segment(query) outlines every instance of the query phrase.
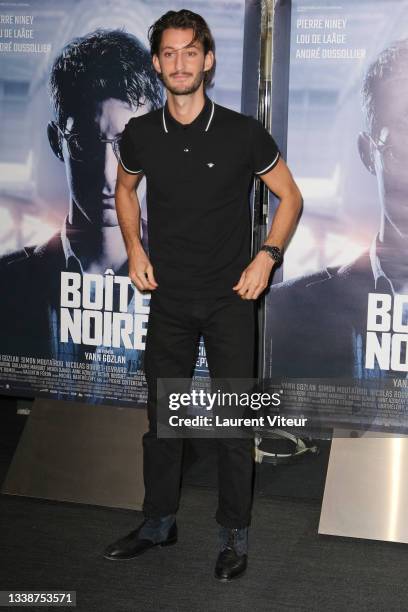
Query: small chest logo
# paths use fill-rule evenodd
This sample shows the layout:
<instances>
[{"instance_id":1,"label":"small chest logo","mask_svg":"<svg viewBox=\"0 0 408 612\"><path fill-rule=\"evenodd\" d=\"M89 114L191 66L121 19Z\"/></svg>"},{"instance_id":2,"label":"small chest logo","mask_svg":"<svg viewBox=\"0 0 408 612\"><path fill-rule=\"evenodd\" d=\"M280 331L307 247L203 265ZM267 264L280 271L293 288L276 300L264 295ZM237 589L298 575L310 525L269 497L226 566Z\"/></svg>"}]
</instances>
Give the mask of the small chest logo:
<instances>
[{"instance_id":1,"label":"small chest logo","mask_svg":"<svg viewBox=\"0 0 408 612\"><path fill-rule=\"evenodd\" d=\"M209 162L205 164L210 168L214 167L215 164L211 162Z\"/></svg>"}]
</instances>

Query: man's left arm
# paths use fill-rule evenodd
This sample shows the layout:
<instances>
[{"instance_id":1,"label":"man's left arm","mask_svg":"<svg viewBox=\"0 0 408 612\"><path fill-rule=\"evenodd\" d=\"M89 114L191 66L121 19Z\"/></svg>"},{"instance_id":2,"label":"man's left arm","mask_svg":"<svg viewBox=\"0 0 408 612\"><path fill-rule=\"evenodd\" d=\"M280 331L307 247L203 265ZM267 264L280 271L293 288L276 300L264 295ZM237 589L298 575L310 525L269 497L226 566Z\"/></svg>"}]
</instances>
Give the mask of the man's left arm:
<instances>
[{"instance_id":1,"label":"man's left arm","mask_svg":"<svg viewBox=\"0 0 408 612\"><path fill-rule=\"evenodd\" d=\"M294 229L302 206L302 196L284 160L280 157L278 162L270 171L263 174L260 177L269 189L278 197L280 201L273 218L270 230L264 244L277 247L282 250ZM276 263L267 251L259 251L251 262L242 273L238 283L232 288L239 294L242 299L257 299L267 286L272 269Z\"/></svg>"}]
</instances>

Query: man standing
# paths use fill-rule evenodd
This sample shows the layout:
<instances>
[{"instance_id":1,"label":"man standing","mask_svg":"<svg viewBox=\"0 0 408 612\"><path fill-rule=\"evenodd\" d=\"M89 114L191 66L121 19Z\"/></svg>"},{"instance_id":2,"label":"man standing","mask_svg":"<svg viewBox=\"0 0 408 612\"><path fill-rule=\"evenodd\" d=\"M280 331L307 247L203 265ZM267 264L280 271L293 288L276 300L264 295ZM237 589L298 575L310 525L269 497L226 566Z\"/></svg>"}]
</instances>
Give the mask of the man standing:
<instances>
[{"instance_id":1,"label":"man standing","mask_svg":"<svg viewBox=\"0 0 408 612\"><path fill-rule=\"evenodd\" d=\"M145 494L143 508L145 520L140 527L105 549L105 557L113 560L135 557L153 546L174 544L178 538L175 516L178 507L183 439L157 438L157 378L188 378L192 376L198 339L203 335L211 378L252 378L254 374L254 301L266 287L273 265L281 259L281 250L295 223L301 206L301 195L271 136L257 121L215 104L205 93L215 69L214 43L210 30L202 17L187 10L166 12L149 30L153 64L166 89L167 101L164 107L127 123L121 144L121 159L116 187L116 207L129 258L129 275L139 290L152 292L145 356L145 370L149 393L148 404L149 430L143 437ZM220 526L220 549L214 576L224 581L243 574L247 563L247 537L251 505L253 466L252 454L253 442L250 438L217 439L219 488L219 500L216 519ZM264 248L250 262L250 216L248 195L254 172L281 200ZM146 175L149 228L149 259L144 251L139 238L139 205L135 189L142 177Z\"/></svg>"}]
</instances>

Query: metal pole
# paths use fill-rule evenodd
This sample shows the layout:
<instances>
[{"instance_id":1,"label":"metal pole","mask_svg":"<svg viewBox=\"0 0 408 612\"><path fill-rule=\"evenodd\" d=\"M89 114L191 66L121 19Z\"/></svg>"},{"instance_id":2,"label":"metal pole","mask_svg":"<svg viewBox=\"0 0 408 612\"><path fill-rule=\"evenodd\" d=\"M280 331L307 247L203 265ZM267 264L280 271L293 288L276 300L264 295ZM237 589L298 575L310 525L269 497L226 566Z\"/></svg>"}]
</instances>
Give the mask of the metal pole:
<instances>
[{"instance_id":1,"label":"metal pole","mask_svg":"<svg viewBox=\"0 0 408 612\"><path fill-rule=\"evenodd\" d=\"M260 66L258 109L258 119L268 131L271 131L272 119L272 107L271 103L272 83L273 48L273 27L275 4L276 0L262 0L261 13L261 33ZM269 193L267 188L260 178L256 178L254 189L254 228L253 253L255 254L264 242L267 234L268 223ZM264 327L265 323L265 299L261 298L258 312L258 328L259 332L258 339L258 377L263 378L265 343Z\"/></svg>"}]
</instances>

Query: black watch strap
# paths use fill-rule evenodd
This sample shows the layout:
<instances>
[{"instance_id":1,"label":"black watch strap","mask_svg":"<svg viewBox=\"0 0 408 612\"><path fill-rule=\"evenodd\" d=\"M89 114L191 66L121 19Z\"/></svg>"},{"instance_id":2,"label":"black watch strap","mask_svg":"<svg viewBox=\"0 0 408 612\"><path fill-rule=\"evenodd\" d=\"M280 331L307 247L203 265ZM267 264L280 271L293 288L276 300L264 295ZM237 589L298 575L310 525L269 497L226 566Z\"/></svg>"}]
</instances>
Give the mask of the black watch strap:
<instances>
[{"instance_id":1,"label":"black watch strap","mask_svg":"<svg viewBox=\"0 0 408 612\"><path fill-rule=\"evenodd\" d=\"M280 248L276 246L271 246L264 244L261 248L260 250L266 251L270 256L276 263L278 265L282 264L283 258L283 254Z\"/></svg>"}]
</instances>

